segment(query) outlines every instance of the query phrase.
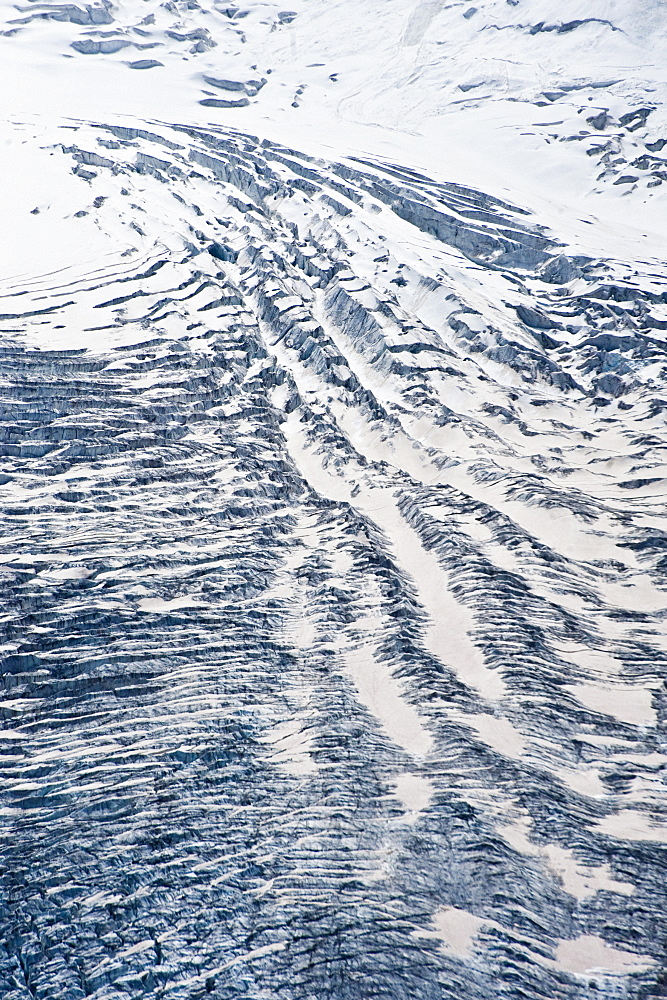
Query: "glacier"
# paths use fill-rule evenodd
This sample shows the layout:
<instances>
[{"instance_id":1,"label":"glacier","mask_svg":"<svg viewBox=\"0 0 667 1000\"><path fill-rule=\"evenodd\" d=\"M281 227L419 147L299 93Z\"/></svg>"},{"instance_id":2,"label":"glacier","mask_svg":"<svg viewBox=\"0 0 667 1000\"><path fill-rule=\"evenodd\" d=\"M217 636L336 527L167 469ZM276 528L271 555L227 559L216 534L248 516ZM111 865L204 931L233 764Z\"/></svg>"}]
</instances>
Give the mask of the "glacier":
<instances>
[{"instance_id":1,"label":"glacier","mask_svg":"<svg viewBox=\"0 0 667 1000\"><path fill-rule=\"evenodd\" d=\"M666 339L667 11L662 0L488 0L400 4L394 0L222 3L211 0L102 0L89 3L3 2L0 29L0 219L2 731L0 996L8 1000L102 998L257 1000L647 1000L667 996L667 702Z\"/></svg>"}]
</instances>

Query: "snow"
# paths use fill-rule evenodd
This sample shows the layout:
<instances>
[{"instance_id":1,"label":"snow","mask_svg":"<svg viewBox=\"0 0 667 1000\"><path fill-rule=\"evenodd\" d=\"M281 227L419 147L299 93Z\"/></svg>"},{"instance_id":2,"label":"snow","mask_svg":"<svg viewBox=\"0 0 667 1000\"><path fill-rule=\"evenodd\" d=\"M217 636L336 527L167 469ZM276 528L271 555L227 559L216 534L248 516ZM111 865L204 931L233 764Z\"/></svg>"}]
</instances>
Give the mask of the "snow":
<instances>
[{"instance_id":1,"label":"snow","mask_svg":"<svg viewBox=\"0 0 667 1000\"><path fill-rule=\"evenodd\" d=\"M583 974L625 1000L653 993L664 956L665 743L665 439L667 59L664 0L461 0L296 0L290 12L270 0L223 6L212 0L102 0L86 6L2 1L0 8L0 366L3 667L7 830L0 839L17 913L0 910L7 955L0 962L2 996L106 994L303 998L339 995L435 997L454 982L460 998L581 996Z\"/></svg>"}]
</instances>

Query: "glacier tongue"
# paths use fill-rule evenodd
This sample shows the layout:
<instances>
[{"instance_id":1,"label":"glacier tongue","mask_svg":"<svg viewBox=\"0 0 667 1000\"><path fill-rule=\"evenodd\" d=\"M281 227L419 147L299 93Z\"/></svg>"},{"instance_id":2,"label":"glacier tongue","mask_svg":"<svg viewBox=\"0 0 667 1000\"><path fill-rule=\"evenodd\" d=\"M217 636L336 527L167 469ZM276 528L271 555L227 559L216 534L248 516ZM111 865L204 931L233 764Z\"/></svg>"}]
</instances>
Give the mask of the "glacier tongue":
<instances>
[{"instance_id":1,"label":"glacier tongue","mask_svg":"<svg viewBox=\"0 0 667 1000\"><path fill-rule=\"evenodd\" d=\"M653 998L665 993L666 701L665 361L667 284L661 251L661 65L649 65L653 98L639 100L641 31L627 5L536 4L528 19L522 4L370 4L209 6L173 0L160 6L35 4L11 11L0 44L8 80L23 80L30 44L39 55L32 92L15 93L3 136L5 242L0 277L2 679L3 757L0 995L10 1000L133 997L219 1000ZM567 123L541 151L518 132L534 107ZM623 158L650 154L638 180L617 185ZM494 163L472 147L493 117ZM570 121L587 101L591 119L575 143ZM627 61L623 82L604 74L620 55ZM295 75L309 69L320 81L297 92ZM590 54L587 79L571 76L583 51ZM585 157L593 132L612 146ZM448 59L434 58L448 27ZM588 176L598 155L607 174ZM357 51L366 24L368 60Z\"/></svg>"}]
</instances>

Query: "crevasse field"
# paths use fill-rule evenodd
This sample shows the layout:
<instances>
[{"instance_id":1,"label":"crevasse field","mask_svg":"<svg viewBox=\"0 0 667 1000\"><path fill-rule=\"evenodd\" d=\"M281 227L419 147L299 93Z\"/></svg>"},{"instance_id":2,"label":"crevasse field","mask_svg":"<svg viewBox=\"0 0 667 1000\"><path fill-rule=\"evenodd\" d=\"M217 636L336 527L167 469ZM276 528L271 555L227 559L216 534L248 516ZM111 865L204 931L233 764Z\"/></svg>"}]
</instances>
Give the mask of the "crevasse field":
<instances>
[{"instance_id":1,"label":"crevasse field","mask_svg":"<svg viewBox=\"0 0 667 1000\"><path fill-rule=\"evenodd\" d=\"M667 997L667 110L667 2L663 0L295 0L294 6L209 0L96 0L90 4L2 0L0 26L0 617L1 623L0 998L13 1000L643 1000Z\"/></svg>"}]
</instances>

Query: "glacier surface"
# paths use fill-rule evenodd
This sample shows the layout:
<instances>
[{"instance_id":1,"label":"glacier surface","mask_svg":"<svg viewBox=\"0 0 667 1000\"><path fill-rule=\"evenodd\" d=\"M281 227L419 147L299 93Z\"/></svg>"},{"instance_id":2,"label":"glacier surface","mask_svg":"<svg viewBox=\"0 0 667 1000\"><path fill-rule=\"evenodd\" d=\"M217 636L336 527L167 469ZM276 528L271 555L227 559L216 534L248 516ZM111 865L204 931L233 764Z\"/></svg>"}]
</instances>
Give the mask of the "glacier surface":
<instances>
[{"instance_id":1,"label":"glacier surface","mask_svg":"<svg viewBox=\"0 0 667 1000\"><path fill-rule=\"evenodd\" d=\"M666 350L667 8L663 0L487 0L401 4L393 0L297 0L290 11L268 2L96 0L92 3L3 2L0 23L0 219L2 701L0 995L7 1000L109 998L256 1000L647 1000L667 996L667 691Z\"/></svg>"}]
</instances>

